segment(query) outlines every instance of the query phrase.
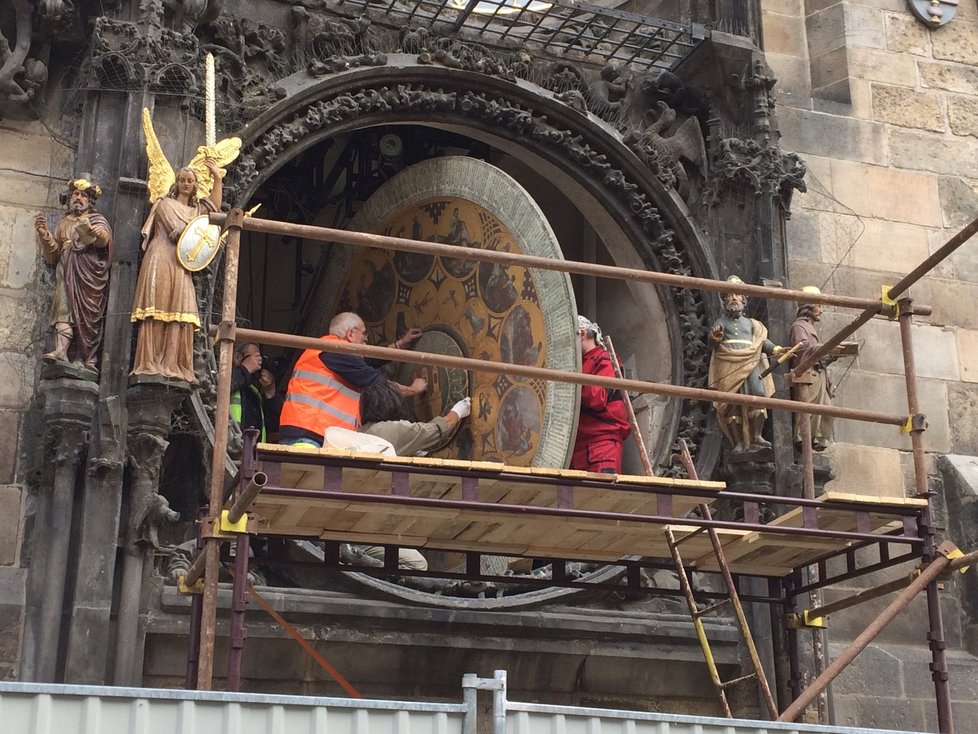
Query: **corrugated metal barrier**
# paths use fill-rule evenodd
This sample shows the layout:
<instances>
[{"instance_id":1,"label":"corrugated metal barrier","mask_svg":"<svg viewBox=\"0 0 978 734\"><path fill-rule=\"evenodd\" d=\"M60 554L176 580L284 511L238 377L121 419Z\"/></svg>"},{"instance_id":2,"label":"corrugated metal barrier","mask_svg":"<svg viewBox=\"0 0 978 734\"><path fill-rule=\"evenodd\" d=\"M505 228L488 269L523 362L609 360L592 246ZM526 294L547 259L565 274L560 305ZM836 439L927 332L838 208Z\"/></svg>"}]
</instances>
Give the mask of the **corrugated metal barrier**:
<instances>
[{"instance_id":1,"label":"corrugated metal barrier","mask_svg":"<svg viewBox=\"0 0 978 734\"><path fill-rule=\"evenodd\" d=\"M0 730L5 734L328 734L462 734L467 710L465 705L335 698L112 687L14 683L0 683Z\"/></svg>"},{"instance_id":2,"label":"corrugated metal barrier","mask_svg":"<svg viewBox=\"0 0 978 734\"><path fill-rule=\"evenodd\" d=\"M477 691L491 692L493 699L492 734L920 734L912 732L705 717L515 702L506 700L506 671L496 671L494 678L481 678L468 673L462 680L463 703L456 704L155 689L0 682L0 731L4 734L476 734Z\"/></svg>"},{"instance_id":3,"label":"corrugated metal barrier","mask_svg":"<svg viewBox=\"0 0 978 734\"><path fill-rule=\"evenodd\" d=\"M505 734L897 734L921 734L899 731L817 725L811 725L678 715L516 703L510 701L507 705Z\"/></svg>"}]
</instances>

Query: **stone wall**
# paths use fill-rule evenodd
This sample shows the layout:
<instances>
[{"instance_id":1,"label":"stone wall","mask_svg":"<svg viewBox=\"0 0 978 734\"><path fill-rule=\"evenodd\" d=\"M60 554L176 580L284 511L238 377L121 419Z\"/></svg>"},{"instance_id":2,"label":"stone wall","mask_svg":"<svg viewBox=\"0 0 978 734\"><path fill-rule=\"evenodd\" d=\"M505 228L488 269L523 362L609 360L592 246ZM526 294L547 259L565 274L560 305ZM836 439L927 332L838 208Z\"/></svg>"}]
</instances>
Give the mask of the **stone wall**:
<instances>
[{"instance_id":1,"label":"stone wall","mask_svg":"<svg viewBox=\"0 0 978 734\"><path fill-rule=\"evenodd\" d=\"M41 123L0 119L0 150L4 150L0 173L5 183L0 198L0 361L5 376L0 381L0 497L0 680L17 676L27 571L27 550L24 546L25 521L32 507L25 479L33 467L29 447L31 431L25 422L28 407L33 400L40 352L47 344L47 306L52 279L38 253L33 226L34 216L43 212L53 224L62 212L58 197L69 174L73 151L55 141Z\"/></svg>"},{"instance_id":2,"label":"stone wall","mask_svg":"<svg viewBox=\"0 0 978 734\"><path fill-rule=\"evenodd\" d=\"M858 3L823 0L781 0L763 3L766 57L780 83L775 88L783 147L800 153L809 164L809 193L795 197L788 227L790 286L816 285L828 292L878 299L882 285L895 283L978 214L978 16L975 3L962 3L950 24L932 31L916 20L903 0L868 0ZM934 458L940 454L978 455L978 367L978 240L965 245L910 292L916 302L933 306L932 316L919 318L913 328L920 404L930 424L923 438L934 488L940 487ZM920 600L888 634L858 659L834 688L837 723L935 731L936 723L926 644L926 607ZM908 440L892 427L844 422L837 425L837 442L826 454L838 479L828 485L829 490L898 496L914 492ZM854 365L844 359L832 368L842 405L896 414L907 411L898 325L877 319L855 334L862 350ZM973 684L977 661L965 651L951 649L950 658L955 717L961 726L976 718ZM882 608L876 603L833 618L829 631L835 653ZM963 645L960 629L969 624L951 585L943 600L950 647ZM856 314L832 309L819 328L824 337L850 321ZM941 534L945 525L940 496L936 503Z\"/></svg>"}]
</instances>

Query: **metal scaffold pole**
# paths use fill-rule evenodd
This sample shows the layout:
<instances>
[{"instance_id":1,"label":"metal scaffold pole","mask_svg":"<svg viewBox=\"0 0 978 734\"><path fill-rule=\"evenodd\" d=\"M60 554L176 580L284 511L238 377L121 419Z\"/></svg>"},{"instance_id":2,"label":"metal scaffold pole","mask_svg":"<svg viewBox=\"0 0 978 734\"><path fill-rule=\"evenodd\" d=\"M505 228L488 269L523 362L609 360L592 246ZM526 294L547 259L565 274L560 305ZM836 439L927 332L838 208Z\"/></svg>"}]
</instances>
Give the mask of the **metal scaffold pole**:
<instances>
[{"instance_id":1,"label":"metal scaffold pole","mask_svg":"<svg viewBox=\"0 0 978 734\"><path fill-rule=\"evenodd\" d=\"M245 213L240 209L234 209L227 215L224 227L228 232L226 244L224 286L221 323L218 328L218 342L216 358L218 369L215 433L212 456L208 514L204 521L204 588L201 615L197 688L204 690L211 690L214 665L214 643L216 635L217 600L220 565L220 540L216 535L220 522L223 500L225 459L227 452L228 433L227 428L230 412L232 353L235 337L235 317L241 224Z\"/></svg>"}]
</instances>

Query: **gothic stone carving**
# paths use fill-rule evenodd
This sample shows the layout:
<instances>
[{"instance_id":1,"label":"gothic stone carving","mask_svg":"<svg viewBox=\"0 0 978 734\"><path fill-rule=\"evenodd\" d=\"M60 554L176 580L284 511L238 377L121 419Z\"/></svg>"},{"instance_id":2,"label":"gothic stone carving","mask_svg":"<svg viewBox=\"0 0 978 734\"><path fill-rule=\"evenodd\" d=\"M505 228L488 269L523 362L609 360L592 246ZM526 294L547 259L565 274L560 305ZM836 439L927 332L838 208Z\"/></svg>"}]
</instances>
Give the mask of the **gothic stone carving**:
<instances>
[{"instance_id":1,"label":"gothic stone carving","mask_svg":"<svg viewBox=\"0 0 978 734\"><path fill-rule=\"evenodd\" d=\"M179 519L179 514L171 510L166 499L158 493L161 463L168 444L166 437L170 432L172 412L186 398L187 392L173 387L161 380L159 384L143 384L131 386L128 392L129 418L128 435L128 455L130 471L129 513L125 537L126 544L132 551L140 546L158 547L158 529L163 522L174 522Z\"/></svg>"},{"instance_id":2,"label":"gothic stone carving","mask_svg":"<svg viewBox=\"0 0 978 734\"><path fill-rule=\"evenodd\" d=\"M126 537L130 545L140 544L155 548L159 546L158 533L160 525L165 521L172 522L179 520L180 515L169 508L168 500L157 492L162 458L168 444L166 440L157 435L143 433L129 442L129 462L133 477Z\"/></svg>"},{"instance_id":3,"label":"gothic stone carving","mask_svg":"<svg viewBox=\"0 0 978 734\"><path fill-rule=\"evenodd\" d=\"M68 13L68 7L64 0L11 0L10 4L14 13L13 24L13 37L9 39L0 31L0 100L23 104L34 98L47 80L48 74L47 66L39 59L31 55L32 44L35 40L33 28L36 20L39 27L44 28L60 22Z\"/></svg>"},{"instance_id":4,"label":"gothic stone carving","mask_svg":"<svg viewBox=\"0 0 978 734\"><path fill-rule=\"evenodd\" d=\"M724 131L721 121L714 116L710 121L710 175L706 183L703 199L706 205L713 206L719 202L725 191L738 187L746 188L756 195L768 194L778 196L785 214L790 214L790 202L794 190L806 191L804 180L806 165L797 154L783 152L777 143L778 133L773 129L771 114L775 105L772 90L776 82L769 69L760 59L755 59L741 75L733 75L730 81L731 86L752 96L751 118L748 126L749 136L744 136L740 132Z\"/></svg>"},{"instance_id":5,"label":"gothic stone carving","mask_svg":"<svg viewBox=\"0 0 978 734\"><path fill-rule=\"evenodd\" d=\"M684 161L698 168L706 162L705 145L698 121L690 116L676 126L676 111L660 100L656 105L656 115L651 110L645 113L645 128L628 130L623 140L664 184L676 190L685 201L690 199L690 179L683 165Z\"/></svg>"},{"instance_id":6,"label":"gothic stone carving","mask_svg":"<svg viewBox=\"0 0 978 734\"><path fill-rule=\"evenodd\" d=\"M795 189L804 193L807 189L804 179L807 168L803 160L796 153L785 153L776 145L765 145L753 140L727 138L720 141L713 154L711 164L711 174L704 196L705 203L712 205L718 202L725 188L732 184L739 183L748 187L756 194L770 193L778 196L785 211L789 212L791 198Z\"/></svg>"},{"instance_id":7,"label":"gothic stone carving","mask_svg":"<svg viewBox=\"0 0 978 734\"><path fill-rule=\"evenodd\" d=\"M307 70L314 76L326 75L357 66L373 66L387 64L387 56L377 51L369 17L364 15L357 18L312 16L305 8L295 7L293 11L293 33L304 48L305 53L311 60Z\"/></svg>"},{"instance_id":8,"label":"gothic stone carving","mask_svg":"<svg viewBox=\"0 0 978 734\"><path fill-rule=\"evenodd\" d=\"M81 76L85 84L102 89L134 89L144 85L155 91L203 96L199 71L204 67L198 41L193 35L178 33L166 28L159 28L152 34L141 33L136 25L102 16L95 20L89 55L83 64Z\"/></svg>"}]
</instances>

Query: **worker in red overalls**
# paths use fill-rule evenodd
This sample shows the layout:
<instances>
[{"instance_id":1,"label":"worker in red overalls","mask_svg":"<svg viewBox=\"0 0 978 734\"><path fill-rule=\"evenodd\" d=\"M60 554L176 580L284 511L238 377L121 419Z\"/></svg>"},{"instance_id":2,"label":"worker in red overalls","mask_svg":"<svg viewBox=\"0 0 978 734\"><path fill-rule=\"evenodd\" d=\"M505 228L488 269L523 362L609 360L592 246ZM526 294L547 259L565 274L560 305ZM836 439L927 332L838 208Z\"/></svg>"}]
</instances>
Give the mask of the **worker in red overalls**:
<instances>
[{"instance_id":1,"label":"worker in red overalls","mask_svg":"<svg viewBox=\"0 0 978 734\"><path fill-rule=\"evenodd\" d=\"M582 389L579 424L570 468L603 473L621 473L623 441L631 432L624 401L621 391L585 385ZM604 347L600 327L583 316L579 316L579 335L582 353L582 372L586 374L615 377L611 357Z\"/></svg>"}]
</instances>

